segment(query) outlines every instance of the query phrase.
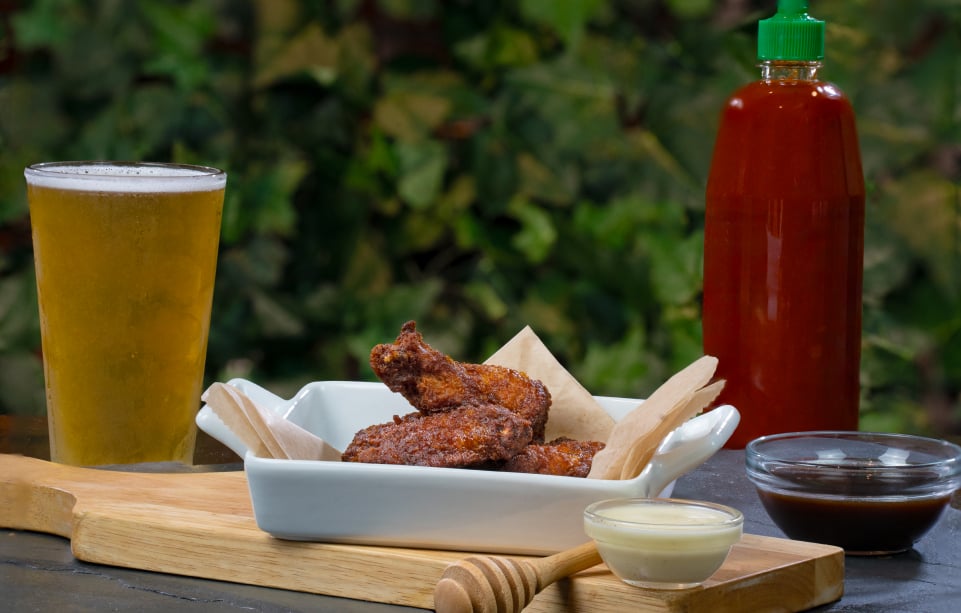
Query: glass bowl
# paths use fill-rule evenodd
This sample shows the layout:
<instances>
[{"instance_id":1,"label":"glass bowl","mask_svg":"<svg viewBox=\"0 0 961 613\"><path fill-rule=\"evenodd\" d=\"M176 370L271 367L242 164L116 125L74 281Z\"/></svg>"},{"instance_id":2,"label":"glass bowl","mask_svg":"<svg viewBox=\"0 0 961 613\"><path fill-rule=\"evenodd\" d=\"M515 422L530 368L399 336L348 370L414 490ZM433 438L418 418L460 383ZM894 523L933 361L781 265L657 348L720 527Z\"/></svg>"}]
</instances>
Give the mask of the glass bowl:
<instances>
[{"instance_id":1,"label":"glass bowl","mask_svg":"<svg viewBox=\"0 0 961 613\"><path fill-rule=\"evenodd\" d=\"M779 434L757 438L746 446L746 469L768 514L789 538L838 546L851 555L875 555L896 553L910 549L939 519L961 481L961 447L945 441L911 435L836 431L813 431Z\"/></svg>"},{"instance_id":2,"label":"glass bowl","mask_svg":"<svg viewBox=\"0 0 961 613\"><path fill-rule=\"evenodd\" d=\"M611 571L624 582L635 586L660 589L685 589L697 586L720 568L735 543L741 539L743 516L738 510L714 503L665 498L627 498L606 500L590 504L584 511L584 531L595 541L599 554Z\"/></svg>"}]
</instances>

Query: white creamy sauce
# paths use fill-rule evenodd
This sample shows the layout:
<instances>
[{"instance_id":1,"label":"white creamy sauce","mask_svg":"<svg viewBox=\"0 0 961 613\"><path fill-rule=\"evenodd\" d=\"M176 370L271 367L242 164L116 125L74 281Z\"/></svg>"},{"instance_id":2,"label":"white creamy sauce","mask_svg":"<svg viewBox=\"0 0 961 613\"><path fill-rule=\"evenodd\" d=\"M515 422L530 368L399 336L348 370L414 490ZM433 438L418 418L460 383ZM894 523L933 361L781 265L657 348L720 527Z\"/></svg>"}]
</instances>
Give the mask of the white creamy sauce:
<instances>
[{"instance_id":1,"label":"white creamy sauce","mask_svg":"<svg viewBox=\"0 0 961 613\"><path fill-rule=\"evenodd\" d=\"M609 521L585 522L585 532L594 539L603 558L612 571L627 582L689 584L701 582L712 574L721 566L732 545L740 539L742 528L740 523L731 523L731 516L720 511L697 506L657 505L624 505L605 509L602 516Z\"/></svg>"},{"instance_id":2,"label":"white creamy sauce","mask_svg":"<svg viewBox=\"0 0 961 613\"><path fill-rule=\"evenodd\" d=\"M657 505L624 505L605 509L603 516L612 520L651 524L656 524L660 527L681 524L680 529L687 530L689 525L710 524L716 524L723 523L729 520L730 516L720 511L704 507L692 506Z\"/></svg>"}]
</instances>

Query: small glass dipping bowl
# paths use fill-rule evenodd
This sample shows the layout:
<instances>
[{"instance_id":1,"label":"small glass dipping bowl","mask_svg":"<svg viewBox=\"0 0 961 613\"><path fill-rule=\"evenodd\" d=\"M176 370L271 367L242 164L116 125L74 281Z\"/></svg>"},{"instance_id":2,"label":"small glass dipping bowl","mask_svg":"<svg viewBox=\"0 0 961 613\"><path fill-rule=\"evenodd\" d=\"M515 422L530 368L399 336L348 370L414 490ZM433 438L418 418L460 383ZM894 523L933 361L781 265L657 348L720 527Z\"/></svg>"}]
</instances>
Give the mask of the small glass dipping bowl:
<instances>
[{"instance_id":1,"label":"small glass dipping bowl","mask_svg":"<svg viewBox=\"0 0 961 613\"><path fill-rule=\"evenodd\" d=\"M611 571L624 582L635 586L660 589L685 589L697 586L720 568L735 543L739 541L742 533L743 515L738 510L714 503L665 498L631 498L603 500L589 505L584 512L585 533L595 541L599 554Z\"/></svg>"},{"instance_id":2,"label":"small glass dipping bowl","mask_svg":"<svg viewBox=\"0 0 961 613\"><path fill-rule=\"evenodd\" d=\"M789 538L838 546L850 555L880 555L907 551L937 522L961 481L961 447L945 441L909 435L836 431L811 431L762 436L746 446L746 469L768 514Z\"/></svg>"}]
</instances>

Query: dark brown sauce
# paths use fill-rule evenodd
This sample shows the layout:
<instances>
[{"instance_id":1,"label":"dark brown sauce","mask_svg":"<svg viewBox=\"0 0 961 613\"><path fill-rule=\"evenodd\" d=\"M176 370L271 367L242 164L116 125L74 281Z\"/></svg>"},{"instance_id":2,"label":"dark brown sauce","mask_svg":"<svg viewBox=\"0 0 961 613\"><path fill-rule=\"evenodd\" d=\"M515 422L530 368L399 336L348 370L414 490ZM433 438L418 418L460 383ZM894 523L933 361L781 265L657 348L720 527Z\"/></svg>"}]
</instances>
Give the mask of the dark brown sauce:
<instances>
[{"instance_id":1,"label":"dark brown sauce","mask_svg":"<svg viewBox=\"0 0 961 613\"><path fill-rule=\"evenodd\" d=\"M776 524L792 539L840 546L848 553L891 553L907 550L937 522L950 499L950 495L927 499L890 501L844 500L810 497L757 490L762 504Z\"/></svg>"}]
</instances>

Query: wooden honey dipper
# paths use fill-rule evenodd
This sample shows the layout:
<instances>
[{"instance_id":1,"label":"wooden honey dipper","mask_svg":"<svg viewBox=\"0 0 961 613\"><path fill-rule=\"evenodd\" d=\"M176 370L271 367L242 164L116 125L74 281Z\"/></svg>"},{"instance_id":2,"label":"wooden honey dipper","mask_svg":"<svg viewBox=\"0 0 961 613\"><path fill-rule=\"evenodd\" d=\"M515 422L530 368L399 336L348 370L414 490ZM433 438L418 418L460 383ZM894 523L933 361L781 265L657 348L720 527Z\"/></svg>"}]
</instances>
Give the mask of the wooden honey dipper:
<instances>
[{"instance_id":1,"label":"wooden honey dipper","mask_svg":"<svg viewBox=\"0 0 961 613\"><path fill-rule=\"evenodd\" d=\"M547 557L526 559L497 556L470 556L448 566L434 589L434 608L437 613L520 613L540 591L556 581L601 563L594 541L589 541L583 544Z\"/></svg>"}]
</instances>

